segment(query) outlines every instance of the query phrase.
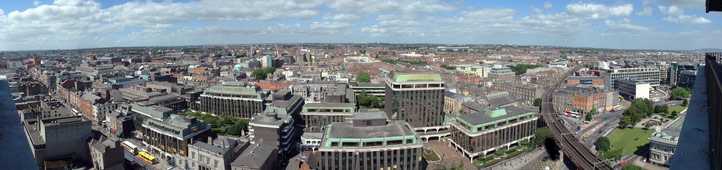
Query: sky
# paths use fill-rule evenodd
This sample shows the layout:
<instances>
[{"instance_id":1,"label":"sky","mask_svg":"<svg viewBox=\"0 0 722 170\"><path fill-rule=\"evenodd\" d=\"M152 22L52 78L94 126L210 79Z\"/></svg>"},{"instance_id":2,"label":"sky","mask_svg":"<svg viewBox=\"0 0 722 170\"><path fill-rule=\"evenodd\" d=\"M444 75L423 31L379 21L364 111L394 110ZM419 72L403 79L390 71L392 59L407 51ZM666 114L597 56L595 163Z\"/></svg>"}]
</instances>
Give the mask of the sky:
<instances>
[{"instance_id":1,"label":"sky","mask_svg":"<svg viewBox=\"0 0 722 170\"><path fill-rule=\"evenodd\" d=\"M601 48L636 49L685 50L707 48L722 48L722 13L705 13L705 0L607 0L601 1L521 0L285 0L132 0L3 0L0 4L0 51L94 48L103 47L202 45L248 44L261 43L410 43L542 45Z\"/></svg>"}]
</instances>

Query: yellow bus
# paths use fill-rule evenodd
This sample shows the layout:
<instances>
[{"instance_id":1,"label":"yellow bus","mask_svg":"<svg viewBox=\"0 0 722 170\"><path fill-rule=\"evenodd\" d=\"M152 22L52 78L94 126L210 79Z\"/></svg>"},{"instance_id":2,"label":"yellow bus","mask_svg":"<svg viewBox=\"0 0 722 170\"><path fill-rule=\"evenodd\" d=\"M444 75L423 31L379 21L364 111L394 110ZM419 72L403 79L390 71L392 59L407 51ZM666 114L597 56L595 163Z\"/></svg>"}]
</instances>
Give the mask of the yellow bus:
<instances>
[{"instance_id":1,"label":"yellow bus","mask_svg":"<svg viewBox=\"0 0 722 170\"><path fill-rule=\"evenodd\" d=\"M153 164L157 163L157 162L156 158L145 152L139 152L138 155L139 158L151 164Z\"/></svg>"}]
</instances>

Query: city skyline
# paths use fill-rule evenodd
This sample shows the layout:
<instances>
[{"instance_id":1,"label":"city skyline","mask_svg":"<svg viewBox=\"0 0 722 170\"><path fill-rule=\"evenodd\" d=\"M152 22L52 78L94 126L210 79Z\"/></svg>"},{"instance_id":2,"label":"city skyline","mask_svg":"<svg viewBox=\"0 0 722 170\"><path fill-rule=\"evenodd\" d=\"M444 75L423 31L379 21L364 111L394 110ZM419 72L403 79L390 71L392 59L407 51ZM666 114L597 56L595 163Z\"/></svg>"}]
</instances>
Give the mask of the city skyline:
<instances>
[{"instance_id":1,"label":"city skyline","mask_svg":"<svg viewBox=\"0 0 722 170\"><path fill-rule=\"evenodd\" d=\"M231 2L208 0L192 1L138 1L80 0L30 1L10 0L0 6L0 51L97 48L106 47L165 46L221 44L290 43L368 43L373 42L396 43L483 44L541 45L603 48L681 50L717 48L714 37L722 36L720 21L722 17L719 13L704 13L704 0L671 1L661 0L601 2L597 1L546 1L530 2L405 0L399 1L335 1L315 0L293 1L235 1Z\"/></svg>"}]
</instances>

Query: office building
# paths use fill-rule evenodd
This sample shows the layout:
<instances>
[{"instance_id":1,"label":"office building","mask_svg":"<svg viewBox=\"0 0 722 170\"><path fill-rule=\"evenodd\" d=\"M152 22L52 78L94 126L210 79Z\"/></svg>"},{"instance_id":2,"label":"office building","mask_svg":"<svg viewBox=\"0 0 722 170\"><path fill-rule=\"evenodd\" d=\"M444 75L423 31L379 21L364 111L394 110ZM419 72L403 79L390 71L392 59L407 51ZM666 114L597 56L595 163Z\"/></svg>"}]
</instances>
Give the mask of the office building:
<instances>
[{"instance_id":1,"label":"office building","mask_svg":"<svg viewBox=\"0 0 722 170\"><path fill-rule=\"evenodd\" d=\"M652 86L656 86L660 85L660 74L661 74L659 69L655 67L638 67L634 68L617 68L605 70L605 76L604 74L605 82L605 87L609 89L615 89L615 90L619 88L619 80L634 80L642 82L647 83Z\"/></svg>"},{"instance_id":2,"label":"office building","mask_svg":"<svg viewBox=\"0 0 722 170\"><path fill-rule=\"evenodd\" d=\"M37 164L41 169L46 168L52 169L57 167L46 167L45 164L50 162L63 161L66 166L71 159L78 159L84 161L90 161L90 157L87 143L92 134L91 131L91 121L83 119L82 116L76 115L67 112L65 113L57 113L39 116L33 120L26 120L24 123L25 133L29 144Z\"/></svg>"},{"instance_id":3,"label":"office building","mask_svg":"<svg viewBox=\"0 0 722 170\"><path fill-rule=\"evenodd\" d=\"M261 144L277 150L278 154L279 160L287 160L287 156L297 151L299 138L303 127L305 127L304 123L301 118L300 113L304 104L304 99L297 95L292 95L288 90L282 90L272 94L273 103L267 107L265 111L255 116L249 124L249 135L251 144Z\"/></svg>"},{"instance_id":4,"label":"office building","mask_svg":"<svg viewBox=\"0 0 722 170\"><path fill-rule=\"evenodd\" d=\"M208 142L196 141L187 147L190 155L179 163L179 166L188 170L231 170L231 162L235 160L249 145L248 141L232 139L221 135L220 137L213 139L209 136Z\"/></svg>"},{"instance_id":5,"label":"office building","mask_svg":"<svg viewBox=\"0 0 722 170\"><path fill-rule=\"evenodd\" d=\"M529 141L534 135L538 117L534 112L516 107L507 107L498 109L489 109L483 112L461 115L451 122L451 138L450 142L452 146L461 151L464 156L472 160L485 157L486 155L496 154L497 149L504 148L508 149L512 146L518 146L521 141Z\"/></svg>"},{"instance_id":6,"label":"office building","mask_svg":"<svg viewBox=\"0 0 722 170\"><path fill-rule=\"evenodd\" d=\"M196 102L197 106L192 109L199 111L213 114L221 116L231 116L246 119L250 119L253 114L262 112L264 109L264 100L268 94L262 91L257 87L227 86L213 86L201 93L199 101Z\"/></svg>"},{"instance_id":7,"label":"office building","mask_svg":"<svg viewBox=\"0 0 722 170\"><path fill-rule=\"evenodd\" d=\"M672 124L660 131L654 132L649 138L650 142L649 151L650 149L649 158L649 162L659 165L664 166L669 166L672 161L675 150L677 146L684 121L686 115L681 115L679 119L675 120Z\"/></svg>"},{"instance_id":8,"label":"office building","mask_svg":"<svg viewBox=\"0 0 722 170\"><path fill-rule=\"evenodd\" d=\"M687 89L692 89L694 86L695 81L697 73L697 71L691 70L686 70L682 72L681 72L678 77L677 86L680 87Z\"/></svg>"},{"instance_id":9,"label":"office building","mask_svg":"<svg viewBox=\"0 0 722 170\"><path fill-rule=\"evenodd\" d=\"M383 84L363 83L356 83L352 82L349 86L349 89L352 89L356 96L360 95L362 92L366 92L367 95L372 95L378 97L382 97L382 99L385 95L385 85Z\"/></svg>"},{"instance_id":10,"label":"office building","mask_svg":"<svg viewBox=\"0 0 722 170\"><path fill-rule=\"evenodd\" d=\"M332 123L324 133L322 144L318 150L318 154L320 158L320 170L345 169L422 169L422 145L411 126L407 123L401 120L388 120L383 112L367 112L354 115L353 122L342 122Z\"/></svg>"},{"instance_id":11,"label":"office building","mask_svg":"<svg viewBox=\"0 0 722 170\"><path fill-rule=\"evenodd\" d=\"M355 103L340 103L328 102L326 103L309 103L304 105L301 113L301 116L304 121L306 126L307 132L320 132L324 129L326 125L336 122L344 122L350 119L356 111Z\"/></svg>"},{"instance_id":12,"label":"office building","mask_svg":"<svg viewBox=\"0 0 722 170\"><path fill-rule=\"evenodd\" d=\"M210 135L210 126L209 126L193 117L172 114L166 117L161 117L159 112L149 114L154 117L143 121L141 126L136 133L142 134L142 144L150 153L160 159L181 160L188 156L188 145L194 142L191 141L205 140L206 137ZM137 110L135 104L132 109Z\"/></svg>"},{"instance_id":13,"label":"office building","mask_svg":"<svg viewBox=\"0 0 722 170\"><path fill-rule=\"evenodd\" d=\"M642 81L630 80L617 80L618 87L619 91L619 94L624 97L631 100L632 99L642 98L649 99L649 95L650 89L651 88L650 84Z\"/></svg>"},{"instance_id":14,"label":"office building","mask_svg":"<svg viewBox=\"0 0 722 170\"><path fill-rule=\"evenodd\" d=\"M441 78L440 74L432 73L393 72L386 80L385 112L391 120L403 120L409 123L415 128L442 126L444 116L443 109L445 82Z\"/></svg>"}]
</instances>

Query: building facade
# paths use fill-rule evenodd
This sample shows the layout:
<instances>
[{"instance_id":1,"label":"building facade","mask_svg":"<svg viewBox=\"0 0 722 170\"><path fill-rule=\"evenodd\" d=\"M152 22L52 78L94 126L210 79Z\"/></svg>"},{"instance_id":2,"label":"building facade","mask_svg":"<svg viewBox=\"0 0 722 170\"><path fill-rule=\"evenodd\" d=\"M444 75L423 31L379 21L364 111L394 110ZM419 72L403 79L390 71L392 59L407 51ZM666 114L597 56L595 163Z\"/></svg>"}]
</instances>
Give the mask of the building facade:
<instances>
[{"instance_id":1,"label":"building facade","mask_svg":"<svg viewBox=\"0 0 722 170\"><path fill-rule=\"evenodd\" d=\"M642 81L628 80L617 80L618 84L619 94L624 97L631 100L632 99L642 98L649 99L649 95L650 89L651 88L650 84Z\"/></svg>"},{"instance_id":2,"label":"building facade","mask_svg":"<svg viewBox=\"0 0 722 170\"><path fill-rule=\"evenodd\" d=\"M287 160L287 156L297 152L298 143L303 128L306 126L301 117L300 113L304 104L304 99L297 95L292 95L288 90L282 90L273 94L273 103L267 107L265 111L255 116L249 124L249 136L251 144L257 144L264 145L271 148L276 149L279 160ZM285 161L280 163L285 165Z\"/></svg>"},{"instance_id":3,"label":"building facade","mask_svg":"<svg viewBox=\"0 0 722 170\"><path fill-rule=\"evenodd\" d=\"M201 94L196 106L193 110L210 113L221 116L231 116L246 119L250 119L253 114L261 112L264 110L264 99L267 95L259 89L255 87L229 86L212 86Z\"/></svg>"},{"instance_id":4,"label":"building facade","mask_svg":"<svg viewBox=\"0 0 722 170\"><path fill-rule=\"evenodd\" d=\"M362 169L366 170L387 169L414 169L418 170L422 168L422 145L411 126L403 121L389 121L383 112L370 112L355 115L353 123L345 122L332 123L324 133L322 144L318 151L320 159L320 165L318 169L322 170L345 169Z\"/></svg>"},{"instance_id":5,"label":"building facade","mask_svg":"<svg viewBox=\"0 0 722 170\"><path fill-rule=\"evenodd\" d=\"M442 80L439 74L431 73L392 72L386 80L385 112L391 120L404 120L416 128L423 127L443 126L443 120L444 116L443 111L444 94L445 84Z\"/></svg>"},{"instance_id":6,"label":"building facade","mask_svg":"<svg viewBox=\"0 0 722 170\"><path fill-rule=\"evenodd\" d=\"M661 72L660 72L659 68L653 67L637 67L635 68L618 68L605 70L605 76L604 74L605 82L605 87L609 89L615 89L615 90L619 88L619 80L634 80L643 82L648 83L652 86L658 86L660 83L660 76Z\"/></svg>"},{"instance_id":7,"label":"building facade","mask_svg":"<svg viewBox=\"0 0 722 170\"><path fill-rule=\"evenodd\" d=\"M464 156L472 160L490 155L494 153L500 148L508 148L515 145L518 146L521 141L527 141L534 137L538 116L533 112L516 107L508 107L495 110L487 110L483 112L461 115L451 122L451 145L462 152Z\"/></svg>"}]
</instances>

